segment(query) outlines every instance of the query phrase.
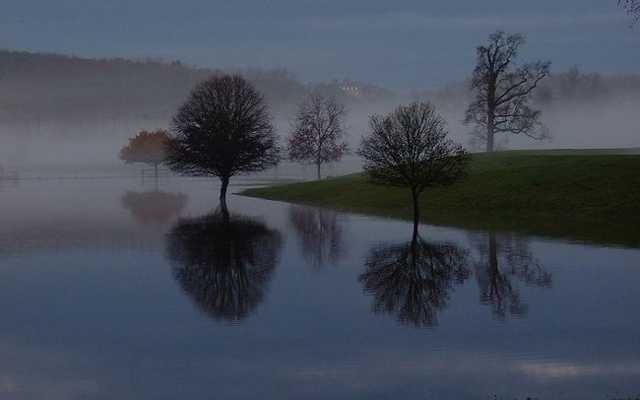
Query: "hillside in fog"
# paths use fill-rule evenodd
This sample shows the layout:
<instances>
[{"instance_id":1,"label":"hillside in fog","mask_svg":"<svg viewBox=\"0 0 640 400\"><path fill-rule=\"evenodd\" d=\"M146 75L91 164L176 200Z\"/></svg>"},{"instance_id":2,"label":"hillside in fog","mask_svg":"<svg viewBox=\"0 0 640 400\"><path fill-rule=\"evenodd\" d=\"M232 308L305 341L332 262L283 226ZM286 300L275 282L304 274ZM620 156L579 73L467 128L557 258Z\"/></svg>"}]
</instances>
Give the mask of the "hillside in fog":
<instances>
[{"instance_id":1,"label":"hillside in fog","mask_svg":"<svg viewBox=\"0 0 640 400\"><path fill-rule=\"evenodd\" d=\"M220 70L189 66L177 61L167 62L155 60L103 59L94 59L54 54L45 54L3 50L0 54L0 112L3 122L25 120L109 118L164 119L171 115L197 83ZM311 87L320 88L348 101L374 101L392 96L390 91L370 85L349 81L332 81L313 85L302 82L285 69L264 69L248 68L223 71L239 73L247 78L261 91L276 114L286 113Z\"/></svg>"}]
</instances>

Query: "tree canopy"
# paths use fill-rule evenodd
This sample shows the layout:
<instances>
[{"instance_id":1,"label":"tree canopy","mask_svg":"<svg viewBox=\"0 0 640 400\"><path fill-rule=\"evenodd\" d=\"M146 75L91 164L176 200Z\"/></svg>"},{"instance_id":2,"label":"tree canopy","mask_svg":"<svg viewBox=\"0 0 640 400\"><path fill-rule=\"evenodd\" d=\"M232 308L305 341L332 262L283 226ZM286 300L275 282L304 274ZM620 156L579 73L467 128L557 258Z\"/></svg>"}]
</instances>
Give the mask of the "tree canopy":
<instances>
[{"instance_id":1,"label":"tree canopy","mask_svg":"<svg viewBox=\"0 0 640 400\"><path fill-rule=\"evenodd\" d=\"M148 131L144 130L139 132L136 136L130 139L128 145L122 148L120 152L120 159L128 163L145 163L157 166L166 160L168 147L170 138L166 130Z\"/></svg>"},{"instance_id":2,"label":"tree canopy","mask_svg":"<svg viewBox=\"0 0 640 400\"><path fill-rule=\"evenodd\" d=\"M280 160L279 149L269 113L263 97L247 80L237 75L215 75L197 86L183 106L179 109L172 122L173 137L170 143L168 163L171 169L183 174L198 176L215 176L221 179L220 202L226 210L226 192L231 176L264 170L277 164Z\"/></svg>"}]
</instances>

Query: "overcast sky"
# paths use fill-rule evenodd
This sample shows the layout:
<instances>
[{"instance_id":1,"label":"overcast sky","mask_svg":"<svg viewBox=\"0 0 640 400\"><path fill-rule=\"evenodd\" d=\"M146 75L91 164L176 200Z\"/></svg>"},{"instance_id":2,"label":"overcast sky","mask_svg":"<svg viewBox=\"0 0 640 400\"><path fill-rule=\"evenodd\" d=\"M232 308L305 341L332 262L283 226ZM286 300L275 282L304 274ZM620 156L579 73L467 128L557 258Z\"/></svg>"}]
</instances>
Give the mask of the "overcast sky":
<instances>
[{"instance_id":1,"label":"overcast sky","mask_svg":"<svg viewBox=\"0 0 640 400\"><path fill-rule=\"evenodd\" d=\"M528 43L522 54L524 59L540 58L552 60L556 72L576 64L586 70L608 73L640 71L640 27L629 28L630 19L616 6L616 0L469 0L447 1L412 0L134 0L2 0L0 19L0 48L55 52L95 57L160 57L170 60L179 59L191 64L213 67L286 67L305 81L348 78L363 80L397 89L436 87L468 76L473 66L475 46L484 41L489 33L498 29L527 34Z\"/></svg>"}]
</instances>

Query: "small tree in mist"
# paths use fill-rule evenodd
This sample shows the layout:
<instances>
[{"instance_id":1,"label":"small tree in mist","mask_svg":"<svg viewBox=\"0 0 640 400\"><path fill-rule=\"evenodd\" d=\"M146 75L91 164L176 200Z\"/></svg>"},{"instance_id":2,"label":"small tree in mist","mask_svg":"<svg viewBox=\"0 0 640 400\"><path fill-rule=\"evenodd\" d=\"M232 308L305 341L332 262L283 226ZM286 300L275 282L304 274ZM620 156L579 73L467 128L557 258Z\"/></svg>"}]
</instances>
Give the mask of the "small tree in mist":
<instances>
[{"instance_id":1,"label":"small tree in mist","mask_svg":"<svg viewBox=\"0 0 640 400\"><path fill-rule=\"evenodd\" d=\"M444 120L430 103L415 102L409 105L399 107L386 116L373 115L370 119L370 135L364 138L358 153L365 161L364 170L373 181L381 184L408 187L411 191L414 214L414 235L417 231L420 217L419 198L422 192L429 187L452 184L464 175L469 157L462 147L448 139Z\"/></svg>"},{"instance_id":2,"label":"small tree in mist","mask_svg":"<svg viewBox=\"0 0 640 400\"><path fill-rule=\"evenodd\" d=\"M279 150L268 110L262 95L248 82L241 76L217 75L201 83L195 88L186 102L179 110L173 119L172 131L174 135L170 143L167 163L171 169L183 174L195 176L216 176L221 180L220 199L220 206L226 212L226 195L230 177L240 174L261 171L276 165L279 161Z\"/></svg>"},{"instance_id":3,"label":"small tree in mist","mask_svg":"<svg viewBox=\"0 0 640 400\"><path fill-rule=\"evenodd\" d=\"M156 179L158 176L158 166L166 160L168 147L170 138L166 130L158 130L151 132L143 130L134 137L130 139L128 145L122 148L120 152L120 159L128 163L144 163L153 165Z\"/></svg>"},{"instance_id":4,"label":"small tree in mist","mask_svg":"<svg viewBox=\"0 0 640 400\"><path fill-rule=\"evenodd\" d=\"M532 94L541 80L549 75L550 63L539 61L517 66L516 61L520 48L525 43L525 39L521 34L507 35L503 32L499 31L489 36L489 44L477 47L477 63L472 78L472 88L476 96L466 111L465 124L474 125L476 129L474 133L486 142L486 152L494 152L494 141L496 133L522 134L538 140L548 137L548 131L540 121L541 112L531 108L529 104Z\"/></svg>"},{"instance_id":5,"label":"small tree in mist","mask_svg":"<svg viewBox=\"0 0 640 400\"><path fill-rule=\"evenodd\" d=\"M294 161L316 165L317 171L317 180L321 179L321 168L322 164L338 161L348 152L348 146L344 139L344 119L346 115L345 107L332 97L328 97L316 92L311 94L299 105L288 141L288 154L290 159Z\"/></svg>"},{"instance_id":6,"label":"small tree in mist","mask_svg":"<svg viewBox=\"0 0 640 400\"><path fill-rule=\"evenodd\" d=\"M627 14L633 18L632 24L637 24L640 20L640 0L618 0L618 5L624 9L627 13Z\"/></svg>"}]
</instances>

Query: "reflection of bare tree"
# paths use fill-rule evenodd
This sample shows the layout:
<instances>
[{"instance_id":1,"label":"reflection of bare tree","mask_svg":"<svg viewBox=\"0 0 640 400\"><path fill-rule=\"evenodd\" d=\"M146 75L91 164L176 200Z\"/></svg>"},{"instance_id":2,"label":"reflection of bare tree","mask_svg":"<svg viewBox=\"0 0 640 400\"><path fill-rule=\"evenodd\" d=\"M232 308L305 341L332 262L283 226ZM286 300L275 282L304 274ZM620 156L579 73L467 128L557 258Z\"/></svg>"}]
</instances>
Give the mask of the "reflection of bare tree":
<instances>
[{"instance_id":1,"label":"reflection of bare tree","mask_svg":"<svg viewBox=\"0 0 640 400\"><path fill-rule=\"evenodd\" d=\"M338 214L334 211L318 208L295 206L290 206L289 213L290 222L298 233L303 255L315 268L320 268L324 266L328 263L335 264L344 253L344 248L342 234L342 228L339 223L338 218Z\"/></svg>"},{"instance_id":2,"label":"reflection of bare tree","mask_svg":"<svg viewBox=\"0 0 640 400\"><path fill-rule=\"evenodd\" d=\"M144 225L161 225L170 222L179 216L186 204L187 196L181 193L169 193L156 190L147 192L137 192L127 191L121 199L121 203L124 208L130 211L135 220Z\"/></svg>"},{"instance_id":3,"label":"reflection of bare tree","mask_svg":"<svg viewBox=\"0 0 640 400\"><path fill-rule=\"evenodd\" d=\"M508 315L519 317L526 315L528 308L522 300L517 284L519 282L532 286L545 287L550 287L552 282L552 275L544 269L530 251L527 242L511 235L498 237L495 233L490 233L486 239L476 240L476 245L480 254L480 260L476 265L476 275L483 304L491 305L494 316L500 319L505 319Z\"/></svg>"},{"instance_id":4,"label":"reflection of bare tree","mask_svg":"<svg viewBox=\"0 0 640 400\"><path fill-rule=\"evenodd\" d=\"M218 212L199 218L180 220L168 235L168 255L174 266L174 277L202 310L213 318L231 321L240 320L248 316L261 302L272 273L277 263L282 241L279 233L268 228L263 224L247 217Z\"/></svg>"},{"instance_id":5,"label":"reflection of bare tree","mask_svg":"<svg viewBox=\"0 0 640 400\"><path fill-rule=\"evenodd\" d=\"M470 272L466 266L467 252L450 243L429 243L422 240L418 234L410 242L373 248L366 261L366 270L359 278L366 291L375 297L374 312L392 314L396 315L400 322L417 326L431 326L437 324L437 313L446 307L449 295L456 285L462 284L469 277Z\"/></svg>"}]
</instances>

